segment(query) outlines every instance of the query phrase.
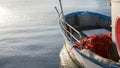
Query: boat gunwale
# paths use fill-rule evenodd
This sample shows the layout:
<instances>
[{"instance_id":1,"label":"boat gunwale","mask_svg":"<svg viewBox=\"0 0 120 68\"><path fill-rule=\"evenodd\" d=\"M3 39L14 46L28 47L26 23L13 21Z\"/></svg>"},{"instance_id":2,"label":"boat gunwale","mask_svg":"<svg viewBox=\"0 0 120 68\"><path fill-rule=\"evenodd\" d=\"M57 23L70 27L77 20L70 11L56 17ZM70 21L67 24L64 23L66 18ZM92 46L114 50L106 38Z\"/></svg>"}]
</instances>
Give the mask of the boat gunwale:
<instances>
[{"instance_id":1,"label":"boat gunwale","mask_svg":"<svg viewBox=\"0 0 120 68\"><path fill-rule=\"evenodd\" d=\"M97 15L102 17L100 18L105 18L103 19L111 21L111 18L110 17L99 13L93 12L83 11L79 11L81 12L77 12L69 13L65 15L64 14L64 18L65 20L73 16L78 15L85 15L96 16Z\"/></svg>"}]
</instances>

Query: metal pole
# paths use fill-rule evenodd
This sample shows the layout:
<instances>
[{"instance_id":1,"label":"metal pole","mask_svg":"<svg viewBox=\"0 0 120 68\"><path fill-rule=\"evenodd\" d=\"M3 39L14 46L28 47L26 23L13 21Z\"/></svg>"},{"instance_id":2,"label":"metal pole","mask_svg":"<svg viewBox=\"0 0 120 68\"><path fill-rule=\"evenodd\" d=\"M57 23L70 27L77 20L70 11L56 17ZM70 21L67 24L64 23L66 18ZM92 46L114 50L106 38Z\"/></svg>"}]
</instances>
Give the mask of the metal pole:
<instances>
[{"instance_id":1,"label":"metal pole","mask_svg":"<svg viewBox=\"0 0 120 68\"><path fill-rule=\"evenodd\" d=\"M64 15L62 5L61 0L59 0L61 11L62 15Z\"/></svg>"},{"instance_id":2,"label":"metal pole","mask_svg":"<svg viewBox=\"0 0 120 68\"><path fill-rule=\"evenodd\" d=\"M59 15L59 12L56 6L55 9Z\"/></svg>"}]
</instances>

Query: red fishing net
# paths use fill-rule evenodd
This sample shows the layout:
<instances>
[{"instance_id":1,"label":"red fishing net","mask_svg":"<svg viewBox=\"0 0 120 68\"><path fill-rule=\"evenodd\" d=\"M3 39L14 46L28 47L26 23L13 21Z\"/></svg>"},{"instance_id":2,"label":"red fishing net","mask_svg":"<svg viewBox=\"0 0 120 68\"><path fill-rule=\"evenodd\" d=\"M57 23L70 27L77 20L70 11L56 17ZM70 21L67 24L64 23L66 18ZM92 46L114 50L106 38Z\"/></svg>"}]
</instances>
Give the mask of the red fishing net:
<instances>
[{"instance_id":1,"label":"red fishing net","mask_svg":"<svg viewBox=\"0 0 120 68\"><path fill-rule=\"evenodd\" d=\"M95 34L91 36L85 38L79 41L82 43L77 43L75 47L85 49L89 49L99 55L105 58L110 58L110 53L112 50L112 45L111 32L110 33L104 34Z\"/></svg>"}]
</instances>

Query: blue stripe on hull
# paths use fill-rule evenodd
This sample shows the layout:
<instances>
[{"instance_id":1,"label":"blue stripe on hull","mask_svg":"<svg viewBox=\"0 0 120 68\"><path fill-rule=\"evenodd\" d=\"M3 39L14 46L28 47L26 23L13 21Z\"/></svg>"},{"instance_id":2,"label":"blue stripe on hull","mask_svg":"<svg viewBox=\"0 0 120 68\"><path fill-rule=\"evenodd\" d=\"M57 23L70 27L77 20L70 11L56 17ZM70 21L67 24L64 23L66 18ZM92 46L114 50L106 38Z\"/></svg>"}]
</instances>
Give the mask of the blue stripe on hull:
<instances>
[{"instance_id":1,"label":"blue stripe on hull","mask_svg":"<svg viewBox=\"0 0 120 68\"><path fill-rule=\"evenodd\" d=\"M107 16L97 13L85 11L81 11L83 12L78 12L70 13L65 15L64 18L67 19L70 17L77 15L92 15L90 16L94 15L97 16L95 15L100 16L103 18L107 20L110 20L111 22L111 18Z\"/></svg>"}]
</instances>

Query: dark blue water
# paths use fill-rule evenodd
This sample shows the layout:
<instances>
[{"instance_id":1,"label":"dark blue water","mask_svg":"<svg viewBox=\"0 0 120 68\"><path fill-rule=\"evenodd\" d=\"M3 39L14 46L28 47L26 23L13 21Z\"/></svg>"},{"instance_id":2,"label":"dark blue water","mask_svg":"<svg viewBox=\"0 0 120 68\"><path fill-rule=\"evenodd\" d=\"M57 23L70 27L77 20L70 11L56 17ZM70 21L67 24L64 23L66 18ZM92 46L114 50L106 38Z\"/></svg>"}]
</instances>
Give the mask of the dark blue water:
<instances>
[{"instance_id":1,"label":"dark blue water","mask_svg":"<svg viewBox=\"0 0 120 68\"><path fill-rule=\"evenodd\" d=\"M63 46L64 42L64 40L60 32L59 27L57 14L55 10L54 11L54 6L57 6L59 10L58 0L0 0L0 68L58 68L60 60L59 59L59 54ZM64 12L67 13L75 11L90 11L97 12L108 15L110 16L111 12L110 11L110 7L108 1L108 0L66 0L62 0L64 9Z\"/></svg>"}]
</instances>

